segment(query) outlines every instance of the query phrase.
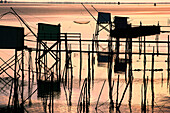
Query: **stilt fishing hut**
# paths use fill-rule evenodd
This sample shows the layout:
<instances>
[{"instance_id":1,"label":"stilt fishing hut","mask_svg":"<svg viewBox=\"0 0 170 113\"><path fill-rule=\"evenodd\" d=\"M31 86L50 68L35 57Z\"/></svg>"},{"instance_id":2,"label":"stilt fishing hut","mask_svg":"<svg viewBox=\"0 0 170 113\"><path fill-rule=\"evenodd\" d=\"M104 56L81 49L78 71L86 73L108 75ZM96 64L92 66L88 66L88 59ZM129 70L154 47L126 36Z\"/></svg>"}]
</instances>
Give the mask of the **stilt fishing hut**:
<instances>
[{"instance_id":1,"label":"stilt fishing hut","mask_svg":"<svg viewBox=\"0 0 170 113\"><path fill-rule=\"evenodd\" d=\"M108 32L109 34L111 27L111 13L99 12L98 13L98 17L97 21L95 34L94 39L94 40L98 40L99 38L99 33L104 30ZM97 56L98 62L108 62L108 55L106 54L98 53ZM102 45L100 45L98 41L95 41L96 52L97 51L99 51L99 49L102 49L102 51L108 51L109 49L110 48L106 48L106 50L103 49ZM110 47L112 45L108 46ZM112 43L108 43L110 44Z\"/></svg>"},{"instance_id":2,"label":"stilt fishing hut","mask_svg":"<svg viewBox=\"0 0 170 113\"><path fill-rule=\"evenodd\" d=\"M132 62L131 56L132 54L132 39L135 38L145 36L143 37L147 36L160 34L161 30L160 32L160 28L159 24L158 26L143 26L141 25L136 27L132 27L132 25L127 23L129 22L127 21L128 17L119 17L115 16L114 21L114 23L113 21L115 28L110 31L110 35L111 37L116 39L116 47L115 49L116 53L115 64L114 68L115 72L120 71L125 71L126 69L127 62ZM119 52L120 43L120 39L126 39L126 45L125 49L126 47L125 54L125 62L124 60L120 60L119 56L120 50ZM129 57L129 58L126 57L127 53Z\"/></svg>"},{"instance_id":3,"label":"stilt fishing hut","mask_svg":"<svg viewBox=\"0 0 170 113\"><path fill-rule=\"evenodd\" d=\"M61 60L61 56L60 52L57 51L60 50L61 50L60 29L60 24L56 25L45 24L43 23L38 23L38 36L37 40L36 59L36 66L37 76L38 92L38 96L42 97L50 94L51 84L52 77L52 73L55 72L53 78L54 78L53 85L54 83L53 91L60 91L61 72L60 70ZM53 63L49 63L47 59L51 59ZM48 44L48 40L49 41L54 44L51 44L53 45ZM53 50L58 50L55 52L51 50Z\"/></svg>"},{"instance_id":4,"label":"stilt fishing hut","mask_svg":"<svg viewBox=\"0 0 170 113\"><path fill-rule=\"evenodd\" d=\"M0 77L1 79L2 80L6 83L1 89L2 91L4 88L4 87L8 86L10 82L12 82L11 87L9 99L8 103L8 107L10 110L11 104L12 93L13 95L13 100L14 112L18 112L22 111L23 113L24 109L24 105L23 104L19 105L19 81L20 77L22 79L21 96L22 104L24 100L23 94L24 92L24 28L22 27L3 26L0 26L0 49L11 49L15 50L15 57L11 57L9 60L5 61L2 59L0 59L4 61L4 62L5 63L0 66L0 75L6 74L9 78L9 81L5 82L5 80L3 80L4 79ZM9 68L13 70L12 71L15 73L12 75L7 72L7 71ZM12 58L14 58L15 59L11 61ZM20 63L22 64L20 65L16 65ZM12 61L12 66L11 64ZM20 56L19 54L20 52ZM14 89L13 87L14 85ZM13 92L12 90L13 88Z\"/></svg>"}]
</instances>

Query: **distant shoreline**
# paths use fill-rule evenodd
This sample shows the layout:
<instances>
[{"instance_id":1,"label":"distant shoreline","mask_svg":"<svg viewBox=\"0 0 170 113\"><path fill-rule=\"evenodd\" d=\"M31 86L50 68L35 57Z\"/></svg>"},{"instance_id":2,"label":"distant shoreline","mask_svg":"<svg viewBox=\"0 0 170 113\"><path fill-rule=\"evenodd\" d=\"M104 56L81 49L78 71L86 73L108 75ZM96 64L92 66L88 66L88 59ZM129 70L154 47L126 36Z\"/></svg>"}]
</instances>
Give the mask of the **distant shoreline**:
<instances>
[{"instance_id":1,"label":"distant shoreline","mask_svg":"<svg viewBox=\"0 0 170 113\"><path fill-rule=\"evenodd\" d=\"M7 3L3 3L1 4L15 3L24 3L39 4L119 4L117 5L124 4L170 4L170 2L18 2L8 1Z\"/></svg>"}]
</instances>

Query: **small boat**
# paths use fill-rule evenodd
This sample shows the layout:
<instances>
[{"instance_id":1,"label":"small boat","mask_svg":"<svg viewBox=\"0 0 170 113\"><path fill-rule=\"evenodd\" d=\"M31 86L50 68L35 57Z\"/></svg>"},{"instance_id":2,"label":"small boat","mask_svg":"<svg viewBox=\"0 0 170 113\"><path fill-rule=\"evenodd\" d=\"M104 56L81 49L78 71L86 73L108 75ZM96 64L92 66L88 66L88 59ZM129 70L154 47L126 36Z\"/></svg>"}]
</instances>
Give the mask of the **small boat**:
<instances>
[{"instance_id":1,"label":"small boat","mask_svg":"<svg viewBox=\"0 0 170 113\"><path fill-rule=\"evenodd\" d=\"M81 24L87 24L91 21L73 21L74 23Z\"/></svg>"}]
</instances>

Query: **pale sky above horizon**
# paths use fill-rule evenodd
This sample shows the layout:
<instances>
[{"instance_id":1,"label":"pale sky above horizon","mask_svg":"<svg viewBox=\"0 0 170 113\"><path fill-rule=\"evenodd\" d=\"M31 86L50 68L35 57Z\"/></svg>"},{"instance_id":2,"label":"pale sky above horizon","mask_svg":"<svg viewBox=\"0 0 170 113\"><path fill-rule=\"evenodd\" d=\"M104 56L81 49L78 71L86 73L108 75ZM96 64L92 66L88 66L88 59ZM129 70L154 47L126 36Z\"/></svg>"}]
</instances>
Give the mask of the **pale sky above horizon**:
<instances>
[{"instance_id":1,"label":"pale sky above horizon","mask_svg":"<svg viewBox=\"0 0 170 113\"><path fill-rule=\"evenodd\" d=\"M30 2L170 2L170 0L6 0L9 1L15 1Z\"/></svg>"}]
</instances>

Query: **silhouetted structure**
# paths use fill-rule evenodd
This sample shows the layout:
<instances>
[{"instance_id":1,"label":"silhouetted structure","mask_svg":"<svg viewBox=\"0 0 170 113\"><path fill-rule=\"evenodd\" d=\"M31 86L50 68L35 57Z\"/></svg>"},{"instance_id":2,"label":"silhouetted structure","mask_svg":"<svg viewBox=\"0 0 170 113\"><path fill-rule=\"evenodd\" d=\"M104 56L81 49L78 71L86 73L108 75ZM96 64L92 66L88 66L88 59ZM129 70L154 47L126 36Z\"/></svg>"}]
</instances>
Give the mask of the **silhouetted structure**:
<instances>
[{"instance_id":1,"label":"silhouetted structure","mask_svg":"<svg viewBox=\"0 0 170 113\"><path fill-rule=\"evenodd\" d=\"M37 45L36 48L30 48L24 45L24 28L5 26L0 26L0 32L1 36L0 41L0 49L15 49L15 55L5 62L1 57L1 60L5 63L0 66L1 67L0 74L4 73L8 75L8 78L3 78L2 80L6 85L11 87L8 106L10 107L13 93L14 103L14 112L24 112L24 104L28 99L31 104L31 96L38 90L38 97L42 97L44 102L44 106L48 105L47 104L47 99L50 98L49 107L49 111L53 113L54 99L54 92L60 92L60 84L63 83L63 87L65 91L66 97L67 105L72 106L73 71L72 58L72 53L76 52L80 53L80 66L79 77L81 82L82 57L82 53L88 53L88 68L87 66L88 73L87 77L84 81L81 91L77 107L77 112L85 111L88 112L90 103L91 80L94 81L94 66L93 68L94 60L94 53L97 53L98 62L107 62L108 68L108 75L109 93L110 104L111 108L114 108L113 93L114 83L114 79L112 82L113 68L114 63L114 72L125 72L125 78L128 73L128 80L122 95L120 101L118 100L119 92L119 77L118 75L117 88L117 92L116 107L118 111L125 96L128 86L129 88L129 107L131 112L132 86L133 79L132 70L132 54L140 54L144 55L144 64L143 85L141 90L142 100L142 110L146 111L146 101L147 85L145 73L147 71L146 66L146 55L152 55L152 66L151 73L152 77L151 81L152 97L152 107L154 107L154 71L159 71L154 68L154 55L168 55L168 79L167 77L169 83L169 35L168 37L168 41L146 41L146 36L154 35L158 35L161 33L160 26L144 26L132 27L132 25L127 23L128 17L120 17L116 16L113 22L111 22L111 13L98 12L98 19L96 19L96 31L93 39L85 40L81 40L81 33L61 33L60 28L61 28L60 24L56 25L53 25L41 23L38 24L38 36L34 33L19 15L11 8L16 16L21 20L37 39L36 41ZM150 52L146 52L146 43L163 43L168 44L168 53L158 53ZM27 50L29 53L28 72L28 96L25 100L23 97L24 87L24 70L25 72L24 63L24 50ZM132 43L143 43L144 47L144 51L136 53L132 51ZM99 31L106 30L109 34L108 40L99 40ZM33 70L31 61L31 52L36 52L36 71ZM32 79L32 88L33 86L34 77L33 73L37 73L37 89L32 92L31 83L31 77ZM81 48L82 42L92 42L92 49L90 49L90 45L88 46L88 50L82 50ZM69 41L74 41L80 43L79 49L75 50L71 48L71 44L69 44ZM108 44L107 51L99 50L99 42L104 42ZM61 73L61 54L63 51L65 54L65 60L63 73ZM19 102L19 93L18 91L19 87L18 83L21 76L21 101L23 102ZM13 65L14 76L12 76L6 72L7 69L12 67L10 66ZM120 52L120 44L121 42L125 43L125 52ZM139 37L144 37L144 41L133 41L132 39ZM120 53L126 56L124 58L119 58ZM91 64L93 72L91 77ZM52 60L49 64L49 56ZM62 43L65 48L61 49ZM115 48L113 48L113 43L115 43ZM20 68L17 64L21 63ZM123 41L121 40L122 38L127 40ZM51 44L47 43L51 41ZM67 92L70 94L67 96ZM46 112L46 107L44 107L44 108ZM18 55L19 51L21 53ZM96 107L97 110L97 104Z\"/></svg>"}]
</instances>

